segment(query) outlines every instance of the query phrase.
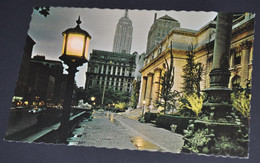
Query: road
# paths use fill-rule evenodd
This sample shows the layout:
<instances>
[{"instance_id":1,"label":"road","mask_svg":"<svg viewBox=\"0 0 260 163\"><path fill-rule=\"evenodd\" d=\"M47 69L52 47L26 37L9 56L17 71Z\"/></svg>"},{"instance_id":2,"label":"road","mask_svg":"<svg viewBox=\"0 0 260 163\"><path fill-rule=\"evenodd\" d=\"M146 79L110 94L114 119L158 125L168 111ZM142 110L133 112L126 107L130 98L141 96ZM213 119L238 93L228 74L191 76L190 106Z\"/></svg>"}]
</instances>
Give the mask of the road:
<instances>
[{"instance_id":1,"label":"road","mask_svg":"<svg viewBox=\"0 0 260 163\"><path fill-rule=\"evenodd\" d=\"M179 153L183 144L182 135L174 133L170 131L165 129L159 128L150 123L141 123L135 119L130 118L125 115L117 113L113 113L105 111L96 111L93 115L93 121L83 121L81 124L81 128L79 129L81 137L79 139L77 145L97 147L124 149L136 150L159 151L166 152Z\"/></svg>"},{"instance_id":2,"label":"road","mask_svg":"<svg viewBox=\"0 0 260 163\"><path fill-rule=\"evenodd\" d=\"M8 136L23 130L27 128L36 124L37 124L38 121L36 117L37 117L37 114L32 114L28 113L28 109L19 110L15 109L11 109L8 121L8 125L6 131L6 136Z\"/></svg>"}]
</instances>

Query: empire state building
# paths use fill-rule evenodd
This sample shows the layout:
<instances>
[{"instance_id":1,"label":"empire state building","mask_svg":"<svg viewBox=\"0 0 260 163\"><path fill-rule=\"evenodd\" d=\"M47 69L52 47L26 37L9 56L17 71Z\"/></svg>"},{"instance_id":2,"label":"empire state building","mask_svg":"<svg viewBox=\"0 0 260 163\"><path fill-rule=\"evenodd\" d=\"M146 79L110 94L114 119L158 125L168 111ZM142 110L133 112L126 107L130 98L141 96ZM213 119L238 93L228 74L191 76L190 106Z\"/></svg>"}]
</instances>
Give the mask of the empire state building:
<instances>
[{"instance_id":1,"label":"empire state building","mask_svg":"<svg viewBox=\"0 0 260 163\"><path fill-rule=\"evenodd\" d=\"M115 32L113 48L113 52L123 53L127 53L130 54L131 47L132 41L132 33L133 31L132 22L128 17L128 10L126 10L125 13L126 14L122 17L120 19L116 27L116 32Z\"/></svg>"}]
</instances>

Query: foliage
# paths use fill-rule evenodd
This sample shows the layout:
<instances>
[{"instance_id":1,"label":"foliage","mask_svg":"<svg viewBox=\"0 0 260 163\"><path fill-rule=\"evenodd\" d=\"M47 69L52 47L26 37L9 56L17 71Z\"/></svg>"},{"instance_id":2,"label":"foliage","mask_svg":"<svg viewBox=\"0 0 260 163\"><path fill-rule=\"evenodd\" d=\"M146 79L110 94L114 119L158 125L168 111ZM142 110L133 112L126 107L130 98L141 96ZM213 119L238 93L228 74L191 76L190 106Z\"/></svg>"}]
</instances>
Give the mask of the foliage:
<instances>
[{"instance_id":1,"label":"foliage","mask_svg":"<svg viewBox=\"0 0 260 163\"><path fill-rule=\"evenodd\" d=\"M128 103L129 101L130 96L129 92L123 91L114 90L113 88L109 88L105 90L104 99L103 104L106 105L110 104L123 102ZM86 91L86 98L89 103L92 103L91 98L91 97L95 97L96 98L95 101L96 105L101 105L102 98L103 92L104 90L97 86L92 88L91 88Z\"/></svg>"},{"instance_id":2,"label":"foliage","mask_svg":"<svg viewBox=\"0 0 260 163\"><path fill-rule=\"evenodd\" d=\"M142 82L134 80L132 84L133 86L133 92L131 98L131 107L136 108L138 103L139 94L140 88L140 83Z\"/></svg>"},{"instance_id":3,"label":"foliage","mask_svg":"<svg viewBox=\"0 0 260 163\"><path fill-rule=\"evenodd\" d=\"M159 128L160 127L170 130L171 129L171 125L173 124L177 126L175 132L181 134L183 134L183 130L187 128L189 124L190 119L191 120L193 120L196 118L189 117L185 117L169 115L158 115L157 119L156 120L156 124Z\"/></svg>"},{"instance_id":4,"label":"foliage","mask_svg":"<svg viewBox=\"0 0 260 163\"><path fill-rule=\"evenodd\" d=\"M120 111L126 110L128 106L128 104L123 102L119 102L121 103L115 104L115 108L119 108Z\"/></svg>"},{"instance_id":5,"label":"foliage","mask_svg":"<svg viewBox=\"0 0 260 163\"><path fill-rule=\"evenodd\" d=\"M171 48L170 58L170 62L169 64L166 58L164 58L165 60L166 69L164 73L160 78L159 84L161 87L161 91L157 93L159 93L159 98L162 100L157 101L156 105L158 106L156 107L163 107L164 109L164 114L166 114L166 110L170 108L175 108L176 97L177 97L179 93L176 91L172 91L172 87L174 86L174 72L173 61L172 46Z\"/></svg>"},{"instance_id":6,"label":"foliage","mask_svg":"<svg viewBox=\"0 0 260 163\"><path fill-rule=\"evenodd\" d=\"M182 75L183 80L184 82L182 83L183 85L182 89L185 94L189 95L195 93L197 93L198 96L200 96L200 82L202 79L202 75L204 67L203 67L202 63L198 62L195 62L194 57L195 57L195 53L193 51L193 44L191 44L186 53L187 58L186 59L186 65L184 65L182 70L183 70L184 75Z\"/></svg>"},{"instance_id":7,"label":"foliage","mask_svg":"<svg viewBox=\"0 0 260 163\"><path fill-rule=\"evenodd\" d=\"M250 108L251 94L247 94L246 90L242 90L244 91L239 91L231 93L232 106L240 112L241 112L243 116L247 118L249 121L250 117Z\"/></svg>"},{"instance_id":8,"label":"foliage","mask_svg":"<svg viewBox=\"0 0 260 163\"><path fill-rule=\"evenodd\" d=\"M38 6L34 7L34 9L38 11L39 13L45 17L47 17L50 13L50 7L46 7L42 6L38 7L40 6L36 7Z\"/></svg>"},{"instance_id":9,"label":"foliage","mask_svg":"<svg viewBox=\"0 0 260 163\"><path fill-rule=\"evenodd\" d=\"M100 87L96 86L97 87L93 87L91 88L86 90L86 95L85 100L90 104L94 103L93 102L92 100L91 102L91 97L95 97L95 101L96 105L100 105L101 103L102 93L102 89L101 91Z\"/></svg>"},{"instance_id":10,"label":"foliage","mask_svg":"<svg viewBox=\"0 0 260 163\"><path fill-rule=\"evenodd\" d=\"M159 115L160 114L156 113L146 112L144 115L144 119L146 123L150 123L151 121L155 121Z\"/></svg>"},{"instance_id":11,"label":"foliage","mask_svg":"<svg viewBox=\"0 0 260 163\"><path fill-rule=\"evenodd\" d=\"M196 115L198 118L198 115L201 111L203 104L203 96L199 96L198 94L194 93L189 95L185 94L182 96L188 101L186 102L180 101L180 105L181 109L183 109L187 108L193 111Z\"/></svg>"}]
</instances>

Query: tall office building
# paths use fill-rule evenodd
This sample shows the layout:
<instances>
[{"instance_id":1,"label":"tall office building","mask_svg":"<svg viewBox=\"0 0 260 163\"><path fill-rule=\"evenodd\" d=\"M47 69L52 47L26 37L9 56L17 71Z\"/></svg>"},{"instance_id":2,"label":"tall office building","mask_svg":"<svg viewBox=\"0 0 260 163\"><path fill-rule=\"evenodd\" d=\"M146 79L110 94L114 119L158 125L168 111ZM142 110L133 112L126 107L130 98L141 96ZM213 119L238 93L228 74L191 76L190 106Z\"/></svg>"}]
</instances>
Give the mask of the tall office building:
<instances>
[{"instance_id":1,"label":"tall office building","mask_svg":"<svg viewBox=\"0 0 260 163\"><path fill-rule=\"evenodd\" d=\"M131 85L135 77L136 64L135 62L136 56L131 54L122 53L118 53L106 51L97 50L93 50L91 54L90 53L90 58L88 64L88 69L86 73L86 80L85 89L90 89L97 86L103 89L113 88L114 90L131 92L130 91L132 86Z\"/></svg>"},{"instance_id":2,"label":"tall office building","mask_svg":"<svg viewBox=\"0 0 260 163\"><path fill-rule=\"evenodd\" d=\"M167 15L164 16L157 19L157 13L155 13L154 20L154 22L150 28L148 35L147 43L146 54L147 54L152 50L153 50L158 43L163 40L164 37L167 36L171 29L172 29L175 27L180 27L180 23L176 20Z\"/></svg>"},{"instance_id":3,"label":"tall office building","mask_svg":"<svg viewBox=\"0 0 260 163\"><path fill-rule=\"evenodd\" d=\"M128 9L127 11L126 9L125 14L122 18L121 17L117 25L115 35L114 37L113 52L121 53L125 53L130 54L131 47L132 41L132 33L133 31L132 22L128 17Z\"/></svg>"}]
</instances>

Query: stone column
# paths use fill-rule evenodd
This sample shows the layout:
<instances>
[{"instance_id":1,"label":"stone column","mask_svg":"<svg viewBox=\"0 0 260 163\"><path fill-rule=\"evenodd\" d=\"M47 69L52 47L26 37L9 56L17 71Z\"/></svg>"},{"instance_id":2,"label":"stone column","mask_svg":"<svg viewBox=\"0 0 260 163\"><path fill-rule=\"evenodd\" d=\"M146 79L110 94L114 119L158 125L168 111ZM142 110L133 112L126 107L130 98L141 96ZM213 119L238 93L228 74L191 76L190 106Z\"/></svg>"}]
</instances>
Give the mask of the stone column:
<instances>
[{"instance_id":1,"label":"stone column","mask_svg":"<svg viewBox=\"0 0 260 163\"><path fill-rule=\"evenodd\" d=\"M153 80L153 85L152 100L152 104L155 104L156 102L159 98L160 84L159 85L160 77L161 69L157 68L156 70L155 68Z\"/></svg>"},{"instance_id":2,"label":"stone column","mask_svg":"<svg viewBox=\"0 0 260 163\"><path fill-rule=\"evenodd\" d=\"M232 26L232 14L230 13L219 13L217 20L216 34L215 39L214 47L213 62L213 70L216 69L220 69L228 71L230 47L231 42Z\"/></svg>"},{"instance_id":3,"label":"stone column","mask_svg":"<svg viewBox=\"0 0 260 163\"><path fill-rule=\"evenodd\" d=\"M104 72L104 66L106 66L102 64L101 69L101 74L104 74L103 70Z\"/></svg>"},{"instance_id":4,"label":"stone column","mask_svg":"<svg viewBox=\"0 0 260 163\"><path fill-rule=\"evenodd\" d=\"M234 68L234 64L235 52L234 51L236 50L231 50L230 63L230 68Z\"/></svg>"},{"instance_id":5,"label":"stone column","mask_svg":"<svg viewBox=\"0 0 260 163\"><path fill-rule=\"evenodd\" d=\"M147 77L143 76L141 81L141 85L139 99L139 107L142 106L143 106L143 102L145 98L147 83Z\"/></svg>"},{"instance_id":6,"label":"stone column","mask_svg":"<svg viewBox=\"0 0 260 163\"><path fill-rule=\"evenodd\" d=\"M214 46L213 63L213 68L211 72L210 73L210 88L209 88L205 90L206 94L207 95L206 100L203 104L204 108L221 108L221 111L214 111L219 115L216 117L221 117L224 112L225 108L231 108L230 95L231 90L228 87L229 79L230 75L229 68L229 61L230 49L232 29L232 14L230 13L219 13L218 15L217 22L215 42Z\"/></svg>"},{"instance_id":7,"label":"stone column","mask_svg":"<svg viewBox=\"0 0 260 163\"><path fill-rule=\"evenodd\" d=\"M148 73L147 77L148 76L147 82L146 93L145 97L146 105L149 106L151 101L151 97L152 99L151 94L152 88L152 84L153 80L152 82L153 74L152 73Z\"/></svg>"},{"instance_id":8,"label":"stone column","mask_svg":"<svg viewBox=\"0 0 260 163\"><path fill-rule=\"evenodd\" d=\"M116 71L115 69L115 75L117 75L118 71L118 65L116 65L115 67Z\"/></svg>"},{"instance_id":9,"label":"stone column","mask_svg":"<svg viewBox=\"0 0 260 163\"><path fill-rule=\"evenodd\" d=\"M165 70L164 66L163 66L160 72L160 78L164 75L165 71ZM162 86L162 85L159 85L159 91L161 94ZM160 98L160 96L158 100L162 100Z\"/></svg>"},{"instance_id":10,"label":"stone column","mask_svg":"<svg viewBox=\"0 0 260 163\"><path fill-rule=\"evenodd\" d=\"M242 51L241 58L241 81L240 85L242 88L246 88L246 85L248 81L247 82L248 78L249 72L248 66L249 62L250 49L252 44L252 42L246 41L241 44Z\"/></svg>"},{"instance_id":11,"label":"stone column","mask_svg":"<svg viewBox=\"0 0 260 163\"><path fill-rule=\"evenodd\" d=\"M113 75L114 67L115 66L111 65L111 70L110 75Z\"/></svg>"},{"instance_id":12,"label":"stone column","mask_svg":"<svg viewBox=\"0 0 260 163\"><path fill-rule=\"evenodd\" d=\"M120 76L122 76L123 67L122 66L118 67L121 69L119 69L120 71Z\"/></svg>"}]
</instances>

